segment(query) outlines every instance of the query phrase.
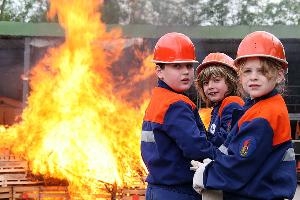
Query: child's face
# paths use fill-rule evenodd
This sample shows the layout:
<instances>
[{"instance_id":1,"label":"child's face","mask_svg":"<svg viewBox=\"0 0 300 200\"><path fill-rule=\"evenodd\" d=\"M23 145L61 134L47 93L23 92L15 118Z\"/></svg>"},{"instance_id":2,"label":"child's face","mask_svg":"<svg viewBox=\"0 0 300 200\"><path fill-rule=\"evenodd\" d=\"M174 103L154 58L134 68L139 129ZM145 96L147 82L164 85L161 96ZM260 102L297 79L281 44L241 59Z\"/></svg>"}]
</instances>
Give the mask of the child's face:
<instances>
[{"instance_id":1,"label":"child's face","mask_svg":"<svg viewBox=\"0 0 300 200\"><path fill-rule=\"evenodd\" d=\"M277 83L281 81L283 77L283 73L282 75L280 70L276 77L272 77L268 79L265 75L261 61L256 57L252 57L254 58L248 58L245 62L244 66L242 67L241 72L240 78L241 80L242 86L245 92L250 95L251 99L257 98L267 94L272 91L275 87Z\"/></svg>"},{"instance_id":2,"label":"child's face","mask_svg":"<svg viewBox=\"0 0 300 200\"><path fill-rule=\"evenodd\" d=\"M215 103L221 101L225 98L225 94L227 93L228 89L228 87L224 78L225 77L215 76L211 76L209 80L203 82L203 90L206 97L206 98Z\"/></svg>"},{"instance_id":3,"label":"child's face","mask_svg":"<svg viewBox=\"0 0 300 200\"><path fill-rule=\"evenodd\" d=\"M159 68L161 67L157 67L156 72L158 77L174 90L177 92L183 92L189 89L191 86L193 82L194 76L194 71L193 64L191 63L173 63L169 64L165 64L164 70Z\"/></svg>"}]
</instances>

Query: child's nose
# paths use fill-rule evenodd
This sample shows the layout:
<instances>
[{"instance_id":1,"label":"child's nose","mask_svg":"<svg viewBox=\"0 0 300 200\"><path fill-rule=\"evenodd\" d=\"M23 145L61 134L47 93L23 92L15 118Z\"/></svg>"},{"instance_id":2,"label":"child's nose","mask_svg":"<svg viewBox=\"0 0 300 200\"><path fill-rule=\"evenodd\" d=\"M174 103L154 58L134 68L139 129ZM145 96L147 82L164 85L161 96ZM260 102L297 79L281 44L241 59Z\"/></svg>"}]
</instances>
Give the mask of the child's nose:
<instances>
[{"instance_id":1,"label":"child's nose","mask_svg":"<svg viewBox=\"0 0 300 200\"><path fill-rule=\"evenodd\" d=\"M184 74L188 74L189 72L189 68L186 66L183 67L183 72Z\"/></svg>"},{"instance_id":2,"label":"child's nose","mask_svg":"<svg viewBox=\"0 0 300 200\"><path fill-rule=\"evenodd\" d=\"M250 74L250 79L254 80L257 79L257 71L256 73L255 71Z\"/></svg>"},{"instance_id":3,"label":"child's nose","mask_svg":"<svg viewBox=\"0 0 300 200\"><path fill-rule=\"evenodd\" d=\"M213 88L213 81L209 81L208 84L208 88Z\"/></svg>"}]
</instances>

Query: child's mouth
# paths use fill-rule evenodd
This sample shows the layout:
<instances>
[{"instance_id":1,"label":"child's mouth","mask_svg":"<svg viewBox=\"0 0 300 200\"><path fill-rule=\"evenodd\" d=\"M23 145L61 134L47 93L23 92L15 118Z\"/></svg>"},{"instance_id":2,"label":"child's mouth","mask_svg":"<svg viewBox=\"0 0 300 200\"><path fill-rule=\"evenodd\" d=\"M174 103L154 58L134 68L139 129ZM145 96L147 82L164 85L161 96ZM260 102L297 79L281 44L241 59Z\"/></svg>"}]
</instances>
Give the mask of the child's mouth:
<instances>
[{"instance_id":1,"label":"child's mouth","mask_svg":"<svg viewBox=\"0 0 300 200\"><path fill-rule=\"evenodd\" d=\"M207 95L212 96L214 96L218 93L216 92L211 92Z\"/></svg>"},{"instance_id":2,"label":"child's mouth","mask_svg":"<svg viewBox=\"0 0 300 200\"><path fill-rule=\"evenodd\" d=\"M260 88L260 86L256 84L253 84L248 86L252 89L257 89L259 86Z\"/></svg>"}]
</instances>

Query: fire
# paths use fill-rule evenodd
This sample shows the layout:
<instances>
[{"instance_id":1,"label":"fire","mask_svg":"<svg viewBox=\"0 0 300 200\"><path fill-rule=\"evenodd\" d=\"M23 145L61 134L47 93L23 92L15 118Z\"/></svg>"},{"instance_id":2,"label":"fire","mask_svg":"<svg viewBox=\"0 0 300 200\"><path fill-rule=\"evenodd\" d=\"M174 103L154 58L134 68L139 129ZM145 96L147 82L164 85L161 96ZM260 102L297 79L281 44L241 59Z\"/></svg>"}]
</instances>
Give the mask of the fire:
<instances>
[{"instance_id":1,"label":"fire","mask_svg":"<svg viewBox=\"0 0 300 200\"><path fill-rule=\"evenodd\" d=\"M0 127L0 133L2 137L0 148L10 148L13 154L20 155L29 162L31 171L35 174L68 180L70 193L80 199L95 199L93 194L97 193L98 185L103 182L111 184L116 183L120 186L129 186L135 182L137 177L141 178L146 173L140 157L140 135L143 113L148 101L146 93L140 96L145 98L139 101L141 106L134 105L122 99L122 91L118 91L112 75L111 64L120 57L124 43L120 30L106 31L106 27L100 20L101 15L97 10L101 5L100 0L51 0L49 16L53 17L57 14L60 24L65 30L65 40L63 44L56 48L49 49L47 54L30 72L29 81L31 89L26 108L24 108L21 121L8 128ZM145 74L146 78L150 76L150 69L142 68L141 73ZM139 82L143 77L138 73L134 81Z\"/></svg>"}]
</instances>

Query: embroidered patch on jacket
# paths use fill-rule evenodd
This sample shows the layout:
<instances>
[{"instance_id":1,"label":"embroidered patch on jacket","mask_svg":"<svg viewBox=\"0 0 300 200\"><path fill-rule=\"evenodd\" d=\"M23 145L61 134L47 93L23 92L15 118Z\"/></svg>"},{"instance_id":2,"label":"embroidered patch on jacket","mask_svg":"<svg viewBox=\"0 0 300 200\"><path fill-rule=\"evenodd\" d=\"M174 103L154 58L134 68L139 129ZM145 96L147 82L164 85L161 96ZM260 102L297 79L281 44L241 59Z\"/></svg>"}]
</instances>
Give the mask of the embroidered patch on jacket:
<instances>
[{"instance_id":1,"label":"embroidered patch on jacket","mask_svg":"<svg viewBox=\"0 0 300 200\"><path fill-rule=\"evenodd\" d=\"M214 134L216 129L216 125L214 124L212 124L210 128L210 133L213 134Z\"/></svg>"},{"instance_id":2,"label":"embroidered patch on jacket","mask_svg":"<svg viewBox=\"0 0 300 200\"><path fill-rule=\"evenodd\" d=\"M240 142L239 149L240 156L244 157L248 157L249 156L253 153L256 148L256 141L254 137L247 137L245 138Z\"/></svg>"}]
</instances>

